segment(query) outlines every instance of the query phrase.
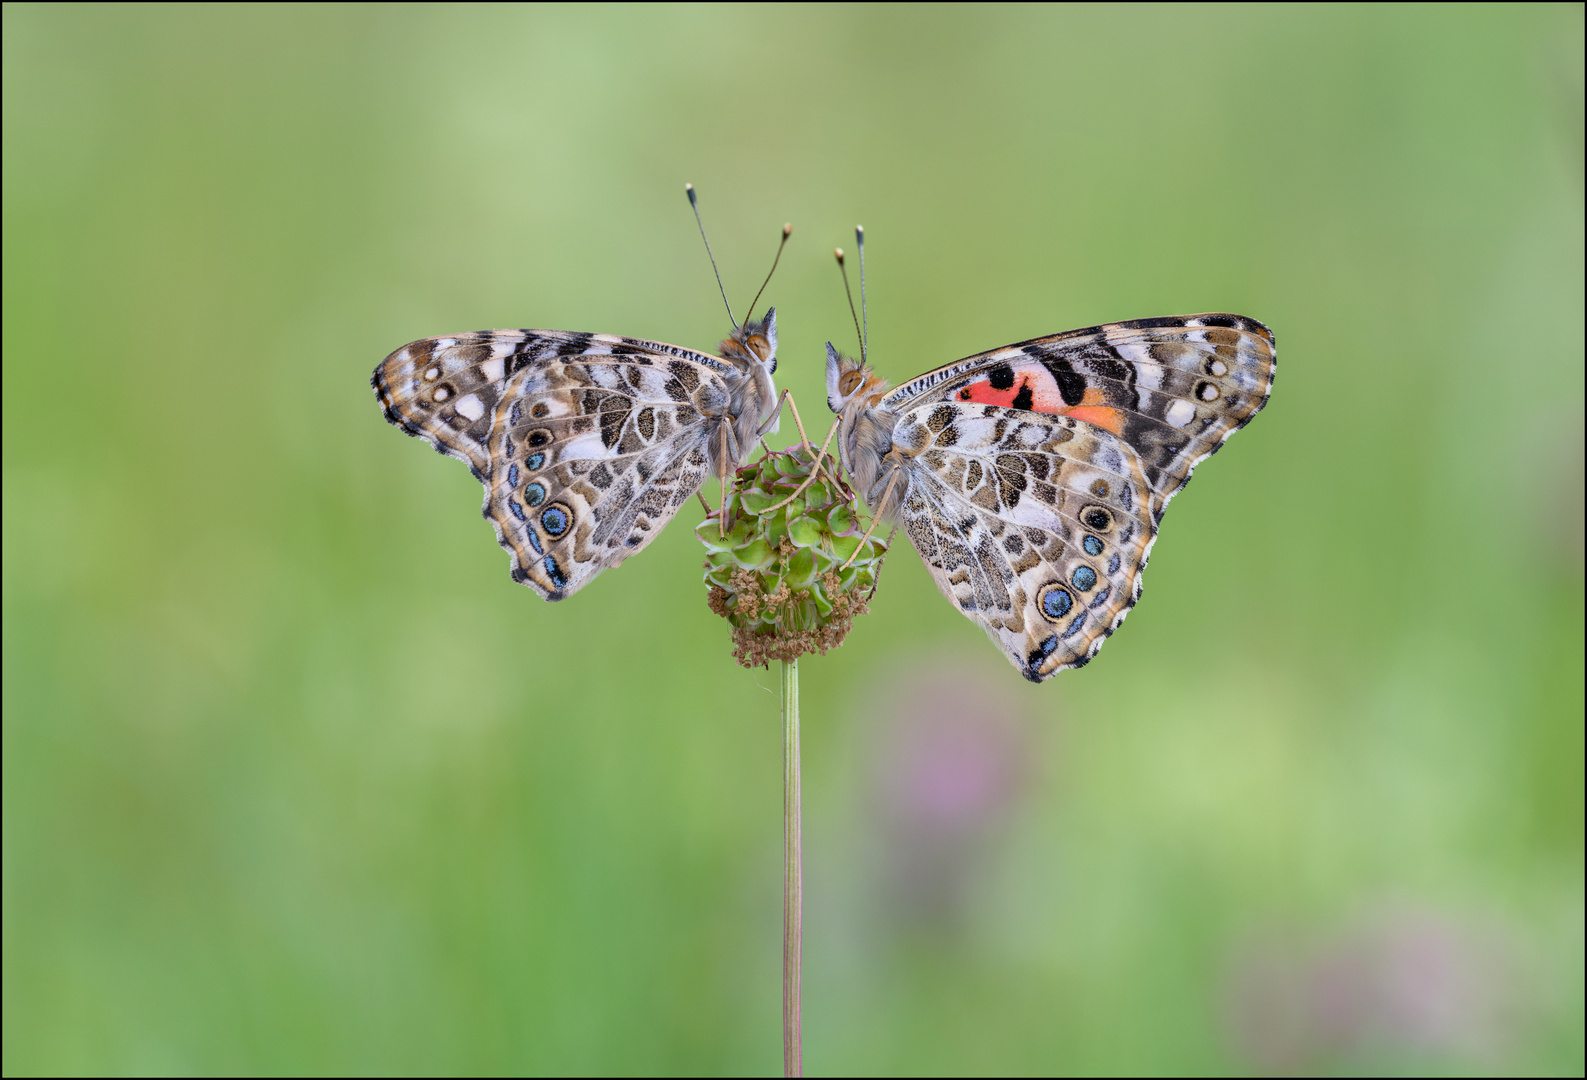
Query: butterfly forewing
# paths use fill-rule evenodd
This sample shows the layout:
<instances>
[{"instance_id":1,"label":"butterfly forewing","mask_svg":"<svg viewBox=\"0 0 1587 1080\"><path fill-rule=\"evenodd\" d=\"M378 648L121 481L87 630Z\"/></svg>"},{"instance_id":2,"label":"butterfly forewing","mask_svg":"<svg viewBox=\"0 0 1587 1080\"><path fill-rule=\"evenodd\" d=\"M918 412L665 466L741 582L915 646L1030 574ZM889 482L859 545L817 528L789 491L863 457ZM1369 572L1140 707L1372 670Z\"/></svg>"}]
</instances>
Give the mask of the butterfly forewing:
<instances>
[{"instance_id":1,"label":"butterfly forewing","mask_svg":"<svg viewBox=\"0 0 1587 1080\"><path fill-rule=\"evenodd\" d=\"M489 469L488 443L491 419L513 362L534 339L535 331L500 330L477 332L419 340L394 351L375 370L371 382L388 421L431 443L437 450L464 461L478 479L485 480Z\"/></svg>"},{"instance_id":2,"label":"butterfly forewing","mask_svg":"<svg viewBox=\"0 0 1587 1080\"><path fill-rule=\"evenodd\" d=\"M1262 323L1239 315L1208 314L1132 321L1099 326L1019 343L961 360L920 377L888 393L880 407L897 412L930 399L989 404L1076 418L1117 435L1136 451L1153 490L1153 512L1158 516L1200 462L1261 409L1271 392L1274 369L1273 335Z\"/></svg>"}]
</instances>

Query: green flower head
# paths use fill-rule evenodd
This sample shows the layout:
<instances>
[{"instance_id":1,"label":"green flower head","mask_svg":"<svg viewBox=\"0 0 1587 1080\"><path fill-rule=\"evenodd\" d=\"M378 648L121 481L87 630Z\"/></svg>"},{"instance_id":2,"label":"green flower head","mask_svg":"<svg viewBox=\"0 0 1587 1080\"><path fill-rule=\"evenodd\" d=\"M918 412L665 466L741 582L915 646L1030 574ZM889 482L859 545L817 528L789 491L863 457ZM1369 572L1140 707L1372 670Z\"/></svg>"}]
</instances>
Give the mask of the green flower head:
<instances>
[{"instance_id":1,"label":"green flower head","mask_svg":"<svg viewBox=\"0 0 1587 1080\"><path fill-rule=\"evenodd\" d=\"M812 480L812 454L801 446L767 455L737 471L723 511L724 525L711 517L696 527L696 535L708 551L703 571L711 609L731 623L735 659L745 667L758 667L772 660L793 660L806 653L824 653L842 642L874 590L887 542L875 535L865 540L853 492L835 476L835 462L827 457Z\"/></svg>"}]
</instances>

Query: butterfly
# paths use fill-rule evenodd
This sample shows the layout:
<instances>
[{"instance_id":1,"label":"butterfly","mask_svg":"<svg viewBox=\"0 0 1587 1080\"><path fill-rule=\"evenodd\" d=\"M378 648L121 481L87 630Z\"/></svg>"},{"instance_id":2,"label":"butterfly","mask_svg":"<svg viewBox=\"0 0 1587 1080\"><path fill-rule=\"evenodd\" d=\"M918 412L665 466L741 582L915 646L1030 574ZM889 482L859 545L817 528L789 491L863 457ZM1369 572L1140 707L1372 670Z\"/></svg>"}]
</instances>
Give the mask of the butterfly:
<instances>
[{"instance_id":1,"label":"butterfly","mask_svg":"<svg viewBox=\"0 0 1587 1080\"><path fill-rule=\"evenodd\" d=\"M528 329L483 331L417 340L391 353L374 371L371 382L387 421L467 464L485 490L483 513L512 559L511 577L551 601L566 599L602 571L643 550L709 477L734 473L760 437L775 429L779 403L772 377L776 369L776 315L774 307L761 319L742 322L712 355L668 344L612 335Z\"/></svg>"},{"instance_id":2,"label":"butterfly","mask_svg":"<svg viewBox=\"0 0 1587 1080\"><path fill-rule=\"evenodd\" d=\"M1270 396L1275 370L1274 334L1258 320L1232 314L1203 314L1113 323L1026 341L964 358L892 389L862 361L854 361L827 345L827 404L836 415L840 457L877 521L901 523L943 595L984 629L1027 679L1039 683L1059 670L1084 666L1118 627L1141 596L1142 576L1166 506L1198 465L1259 412Z\"/></svg>"}]
</instances>

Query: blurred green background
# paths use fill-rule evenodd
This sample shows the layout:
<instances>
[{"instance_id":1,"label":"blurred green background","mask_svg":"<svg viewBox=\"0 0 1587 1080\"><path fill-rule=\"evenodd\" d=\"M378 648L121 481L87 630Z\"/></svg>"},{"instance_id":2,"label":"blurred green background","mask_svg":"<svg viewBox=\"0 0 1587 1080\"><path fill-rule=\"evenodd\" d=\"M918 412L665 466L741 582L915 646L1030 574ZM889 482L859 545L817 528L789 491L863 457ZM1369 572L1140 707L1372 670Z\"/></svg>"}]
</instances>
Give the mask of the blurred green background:
<instances>
[{"instance_id":1,"label":"blurred green background","mask_svg":"<svg viewBox=\"0 0 1587 1080\"><path fill-rule=\"evenodd\" d=\"M556 607L512 583L467 471L385 425L366 382L376 362L408 339L491 326L598 330L712 348L728 327L681 188L694 181L731 298L741 308L765 271L784 220L796 229L768 298L781 312L781 382L823 431L822 342L853 343L831 248L867 225L874 360L895 381L1001 343L1109 320L1217 309L1255 315L1276 329L1280 368L1271 406L1173 503L1137 611L1091 666L1030 687L940 595L902 542L868 615L838 652L805 662L806 1060L810 1073L1580 1073L1583 1069L1583 16L1581 7L746 8L80 7L4 6L4 1072L776 1073L780 1062L780 754L775 673L739 670L706 601L690 510L647 553Z\"/></svg>"}]
</instances>

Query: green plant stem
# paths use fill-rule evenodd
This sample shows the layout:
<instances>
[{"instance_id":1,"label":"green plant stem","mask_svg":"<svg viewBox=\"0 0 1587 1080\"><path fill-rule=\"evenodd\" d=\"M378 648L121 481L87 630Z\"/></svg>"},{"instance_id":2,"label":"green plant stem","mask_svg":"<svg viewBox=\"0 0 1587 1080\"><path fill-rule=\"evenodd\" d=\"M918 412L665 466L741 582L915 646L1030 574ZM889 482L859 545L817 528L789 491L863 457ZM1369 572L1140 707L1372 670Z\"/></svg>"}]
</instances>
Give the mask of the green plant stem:
<instances>
[{"instance_id":1,"label":"green plant stem","mask_svg":"<svg viewBox=\"0 0 1587 1080\"><path fill-rule=\"evenodd\" d=\"M783 1025L785 1077L802 1076L802 1047L800 1001L800 974L802 923L802 876L798 682L798 661L781 661L781 705L784 739L785 802L785 855Z\"/></svg>"}]
</instances>

